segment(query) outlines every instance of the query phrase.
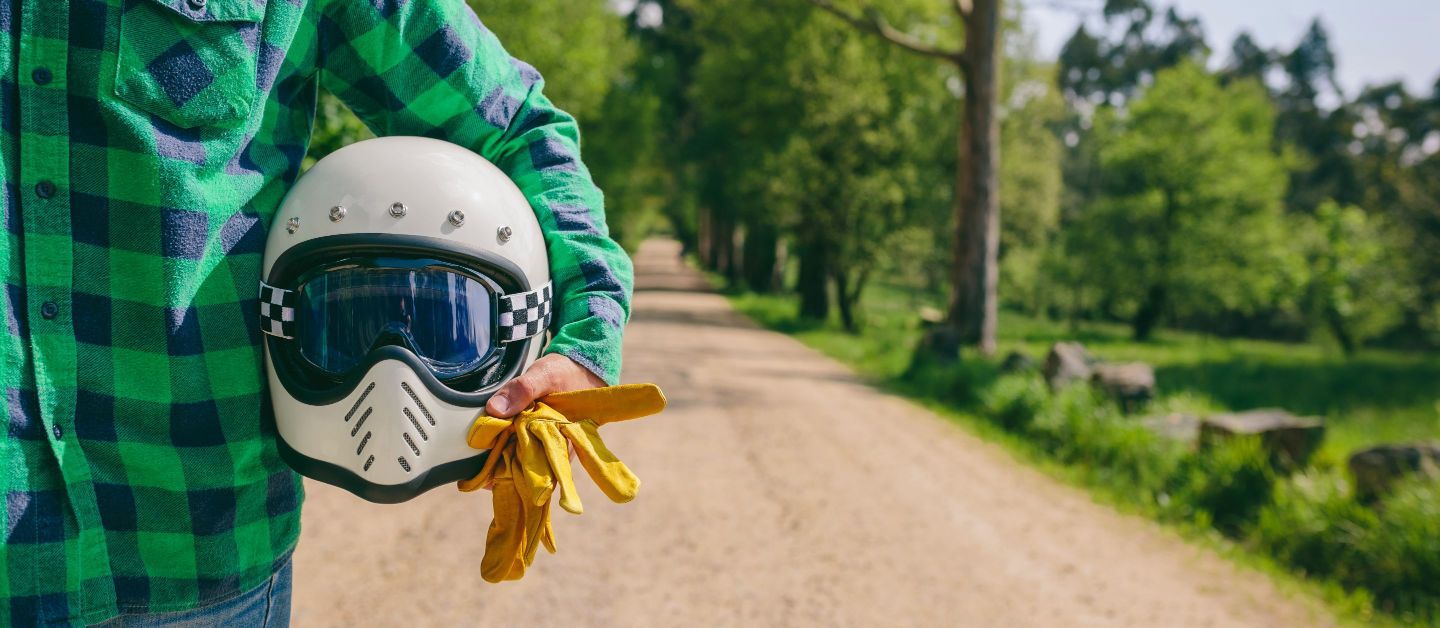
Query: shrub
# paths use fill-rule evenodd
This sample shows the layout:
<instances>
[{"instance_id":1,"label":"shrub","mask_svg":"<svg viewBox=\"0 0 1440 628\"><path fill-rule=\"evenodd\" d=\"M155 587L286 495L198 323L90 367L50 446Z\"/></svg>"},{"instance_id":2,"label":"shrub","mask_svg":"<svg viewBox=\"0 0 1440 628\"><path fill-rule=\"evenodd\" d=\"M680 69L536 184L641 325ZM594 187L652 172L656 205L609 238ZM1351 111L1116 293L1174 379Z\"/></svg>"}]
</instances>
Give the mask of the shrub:
<instances>
[{"instance_id":1,"label":"shrub","mask_svg":"<svg viewBox=\"0 0 1440 628\"><path fill-rule=\"evenodd\" d=\"M1303 472L1277 485L1273 501L1260 512L1251 536L1256 545L1282 562L1316 577L1341 577L1348 567L1362 563L1363 550L1362 545L1378 521L1375 512L1355 501L1345 474L1337 470Z\"/></svg>"},{"instance_id":2,"label":"shrub","mask_svg":"<svg viewBox=\"0 0 1440 628\"><path fill-rule=\"evenodd\" d=\"M1402 483L1378 506L1375 524L1359 543L1359 560L1342 580L1349 586L1363 586L1373 592L1380 608L1404 618L1422 622L1440 621L1440 483L1421 479Z\"/></svg>"},{"instance_id":3,"label":"shrub","mask_svg":"<svg viewBox=\"0 0 1440 628\"><path fill-rule=\"evenodd\" d=\"M1049 392L1043 380L1032 374L1016 374L1001 377L987 390L981 396L981 405L987 416L1005 429L1011 431L1020 431L1027 427L1049 404Z\"/></svg>"},{"instance_id":4,"label":"shrub","mask_svg":"<svg viewBox=\"0 0 1440 628\"><path fill-rule=\"evenodd\" d=\"M1209 523L1218 530L1230 536L1238 536L1246 524L1254 520L1261 508L1271 500L1276 478L1267 453L1258 438L1237 438L1207 448L1181 460L1168 484L1171 489L1168 514Z\"/></svg>"}]
</instances>

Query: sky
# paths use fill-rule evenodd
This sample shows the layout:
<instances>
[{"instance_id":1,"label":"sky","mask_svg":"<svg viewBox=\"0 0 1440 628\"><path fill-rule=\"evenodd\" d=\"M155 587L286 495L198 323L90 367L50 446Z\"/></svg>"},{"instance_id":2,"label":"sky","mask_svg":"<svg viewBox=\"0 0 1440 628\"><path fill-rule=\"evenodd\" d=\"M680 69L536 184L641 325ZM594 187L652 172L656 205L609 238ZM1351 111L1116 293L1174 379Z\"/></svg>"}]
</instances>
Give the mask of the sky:
<instances>
[{"instance_id":1,"label":"sky","mask_svg":"<svg viewBox=\"0 0 1440 628\"><path fill-rule=\"evenodd\" d=\"M1338 76L1342 89L1352 96L1365 85L1382 83L1397 79L1404 80L1411 93L1429 94L1440 73L1440 0L1152 0L1157 7L1177 6L1182 15L1199 15L1213 51L1211 62L1216 65L1228 60L1230 44L1238 33L1247 29L1262 47L1293 48L1316 15L1326 27L1338 59ZM1035 0L1027 3L1026 20L1037 36L1040 54L1053 59L1083 18L1078 13L1097 14L1104 0Z\"/></svg>"}]
</instances>

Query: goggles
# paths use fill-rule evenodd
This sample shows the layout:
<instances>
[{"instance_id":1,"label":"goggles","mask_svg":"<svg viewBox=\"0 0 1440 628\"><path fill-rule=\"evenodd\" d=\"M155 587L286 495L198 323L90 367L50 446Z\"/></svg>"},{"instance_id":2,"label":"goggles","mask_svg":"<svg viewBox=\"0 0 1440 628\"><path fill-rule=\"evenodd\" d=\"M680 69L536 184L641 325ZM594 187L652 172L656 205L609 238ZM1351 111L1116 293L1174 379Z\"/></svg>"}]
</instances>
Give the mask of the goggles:
<instances>
[{"instance_id":1,"label":"goggles","mask_svg":"<svg viewBox=\"0 0 1440 628\"><path fill-rule=\"evenodd\" d=\"M529 292L505 295L494 282L446 262L427 259L410 260L374 258L341 260L302 277L293 291L260 283L261 330L268 335L294 342L304 363L323 374L339 378L365 364L366 356L382 346L401 346L416 354L441 381L466 376L491 364L501 345L525 340L546 331L552 317L552 290L549 284Z\"/></svg>"}]
</instances>

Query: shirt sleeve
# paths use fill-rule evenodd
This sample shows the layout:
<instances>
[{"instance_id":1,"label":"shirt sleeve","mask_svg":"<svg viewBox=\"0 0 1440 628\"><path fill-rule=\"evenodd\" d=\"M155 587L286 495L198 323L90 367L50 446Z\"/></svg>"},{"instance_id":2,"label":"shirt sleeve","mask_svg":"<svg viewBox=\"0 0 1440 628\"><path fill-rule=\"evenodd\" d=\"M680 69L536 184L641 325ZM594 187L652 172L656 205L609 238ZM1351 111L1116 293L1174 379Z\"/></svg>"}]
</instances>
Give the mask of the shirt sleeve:
<instances>
[{"instance_id":1,"label":"shirt sleeve","mask_svg":"<svg viewBox=\"0 0 1440 628\"><path fill-rule=\"evenodd\" d=\"M629 256L609 235L601 194L579 156L579 130L574 117L555 107L543 93L544 80L534 68L510 56L462 0L328 0L319 18L319 68L322 84L341 99L378 135L414 135L438 138L470 148L506 172L530 200L546 240L557 300L555 335L546 352L565 355L613 385L620 379L622 331L629 318L634 273Z\"/></svg>"}]
</instances>

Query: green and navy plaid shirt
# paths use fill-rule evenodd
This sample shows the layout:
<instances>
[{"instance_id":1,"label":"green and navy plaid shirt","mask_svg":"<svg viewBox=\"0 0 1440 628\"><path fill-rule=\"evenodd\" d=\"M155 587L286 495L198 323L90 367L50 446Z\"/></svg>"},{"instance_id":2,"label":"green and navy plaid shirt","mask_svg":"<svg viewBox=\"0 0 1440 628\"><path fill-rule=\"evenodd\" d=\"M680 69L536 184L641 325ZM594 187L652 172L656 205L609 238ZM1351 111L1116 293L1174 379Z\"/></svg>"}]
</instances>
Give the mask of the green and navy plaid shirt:
<instances>
[{"instance_id":1,"label":"green and navy plaid shirt","mask_svg":"<svg viewBox=\"0 0 1440 628\"><path fill-rule=\"evenodd\" d=\"M569 356L613 383L618 379L621 328L627 319L632 267L605 228L601 196L579 159L575 120L551 106L536 70L510 57L460 0L0 0L0 126L4 235L0 242L0 391L9 425L0 444L5 536L0 548L0 622L20 625L99 622L120 613L174 611L224 599L259 585L292 550L299 531L300 483L276 456L262 371L256 297L262 249L274 210L302 168L321 84L338 95L378 134L434 136L472 148L506 170L531 199L546 235L560 299L552 351Z\"/></svg>"}]
</instances>

